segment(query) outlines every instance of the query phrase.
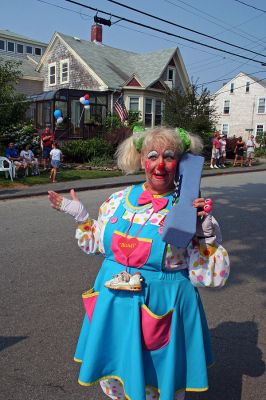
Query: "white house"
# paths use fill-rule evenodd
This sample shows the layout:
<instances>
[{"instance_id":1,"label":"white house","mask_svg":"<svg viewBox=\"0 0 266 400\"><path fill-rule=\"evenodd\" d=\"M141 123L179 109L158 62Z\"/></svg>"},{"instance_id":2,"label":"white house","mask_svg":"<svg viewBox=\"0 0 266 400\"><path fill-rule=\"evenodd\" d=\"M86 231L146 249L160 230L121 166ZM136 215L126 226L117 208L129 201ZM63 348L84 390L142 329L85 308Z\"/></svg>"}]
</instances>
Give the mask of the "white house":
<instances>
[{"instance_id":1,"label":"white house","mask_svg":"<svg viewBox=\"0 0 266 400\"><path fill-rule=\"evenodd\" d=\"M215 106L218 119L216 125L216 129L231 137L234 135L237 137L241 135L245 141L251 132L256 136L257 134L266 131L266 80L260 80L255 77L242 72L225 84L214 95L213 105Z\"/></svg>"}]
</instances>

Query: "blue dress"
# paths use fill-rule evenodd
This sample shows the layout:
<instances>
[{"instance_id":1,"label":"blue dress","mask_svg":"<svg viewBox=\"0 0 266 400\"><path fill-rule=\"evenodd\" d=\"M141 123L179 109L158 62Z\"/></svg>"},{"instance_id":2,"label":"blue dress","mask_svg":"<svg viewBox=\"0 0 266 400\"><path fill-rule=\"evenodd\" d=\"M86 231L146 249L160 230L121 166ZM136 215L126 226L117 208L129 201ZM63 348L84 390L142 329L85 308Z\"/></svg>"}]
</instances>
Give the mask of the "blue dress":
<instances>
[{"instance_id":1,"label":"blue dress","mask_svg":"<svg viewBox=\"0 0 266 400\"><path fill-rule=\"evenodd\" d=\"M162 241L160 232L154 225L147 222L143 225L134 222L130 225L128 221L122 218L125 211L125 203L121 202L112 219L106 225L104 236L104 244L106 256L95 282L94 287L83 296L87 299L87 310L76 349L75 360L81 362L79 381L80 385L89 386L102 379L115 378L121 381L127 398L133 400L145 400L145 386L151 386L160 390L160 400L173 400L175 392L183 390L190 391L204 391L208 389L207 367L213 363L208 327L198 291L190 282L187 270L168 271L163 269L166 244ZM125 265L119 262L113 250L115 244L114 239L116 235L125 236L127 233L130 238L138 238L139 244L132 259L141 259L138 268L130 264L126 267L130 273L140 272L144 279L142 292L113 291L104 287L104 283L115 275L125 270ZM133 210L139 210L138 199L143 190L142 184L132 188L126 200ZM171 207L173 192L163 196L169 200L165 212ZM141 243L150 244L145 247L143 254Z\"/></svg>"}]
</instances>

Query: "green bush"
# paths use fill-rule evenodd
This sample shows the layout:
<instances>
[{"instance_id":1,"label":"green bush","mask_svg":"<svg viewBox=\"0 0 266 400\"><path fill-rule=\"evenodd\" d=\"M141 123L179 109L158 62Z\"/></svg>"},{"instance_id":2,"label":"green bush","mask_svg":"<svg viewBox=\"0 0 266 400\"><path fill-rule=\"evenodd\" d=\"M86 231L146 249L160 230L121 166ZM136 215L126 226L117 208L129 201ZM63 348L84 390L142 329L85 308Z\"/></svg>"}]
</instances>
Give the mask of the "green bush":
<instances>
[{"instance_id":1,"label":"green bush","mask_svg":"<svg viewBox=\"0 0 266 400\"><path fill-rule=\"evenodd\" d=\"M255 156L258 157L266 157L266 148L256 148L255 151Z\"/></svg>"},{"instance_id":2,"label":"green bush","mask_svg":"<svg viewBox=\"0 0 266 400\"><path fill-rule=\"evenodd\" d=\"M17 148L20 150L22 149L23 145L30 145L31 149L37 154L40 150L40 138L32 124L28 124L22 123L23 124L12 125L0 132L0 139L1 143L5 146L10 142L14 142Z\"/></svg>"},{"instance_id":3,"label":"green bush","mask_svg":"<svg viewBox=\"0 0 266 400\"><path fill-rule=\"evenodd\" d=\"M105 140L100 138L94 138L87 140L73 140L65 142L62 148L62 151L66 160L73 162L81 163L88 162L96 158L108 159L112 158L114 153L114 147Z\"/></svg>"}]
</instances>

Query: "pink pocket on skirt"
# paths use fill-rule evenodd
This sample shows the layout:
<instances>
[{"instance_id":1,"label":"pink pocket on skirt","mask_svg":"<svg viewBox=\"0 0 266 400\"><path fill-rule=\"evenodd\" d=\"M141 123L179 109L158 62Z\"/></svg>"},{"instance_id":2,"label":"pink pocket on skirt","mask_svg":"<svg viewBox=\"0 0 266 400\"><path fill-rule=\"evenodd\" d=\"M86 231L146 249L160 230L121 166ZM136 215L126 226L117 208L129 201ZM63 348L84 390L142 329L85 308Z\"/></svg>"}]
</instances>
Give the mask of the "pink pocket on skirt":
<instances>
[{"instance_id":1,"label":"pink pocket on skirt","mask_svg":"<svg viewBox=\"0 0 266 400\"><path fill-rule=\"evenodd\" d=\"M92 318L94 310L99 293L100 292L94 292L94 289L90 289L82 294L82 297L85 310L88 317L91 322Z\"/></svg>"},{"instance_id":2,"label":"pink pocket on skirt","mask_svg":"<svg viewBox=\"0 0 266 400\"><path fill-rule=\"evenodd\" d=\"M161 348L165 346L169 343L170 339L170 334L173 309L161 316L155 315L157 314L152 313L146 305L142 305L141 310L141 319L142 337L143 347L147 350L156 350Z\"/></svg>"},{"instance_id":3,"label":"pink pocket on skirt","mask_svg":"<svg viewBox=\"0 0 266 400\"><path fill-rule=\"evenodd\" d=\"M132 267L136 268L140 268L145 265L149 257L151 249L152 243L152 239L141 238L137 238L133 236L126 235L118 231L114 231L113 235L112 240L111 248L113 252L115 260L119 263L123 265Z\"/></svg>"}]
</instances>

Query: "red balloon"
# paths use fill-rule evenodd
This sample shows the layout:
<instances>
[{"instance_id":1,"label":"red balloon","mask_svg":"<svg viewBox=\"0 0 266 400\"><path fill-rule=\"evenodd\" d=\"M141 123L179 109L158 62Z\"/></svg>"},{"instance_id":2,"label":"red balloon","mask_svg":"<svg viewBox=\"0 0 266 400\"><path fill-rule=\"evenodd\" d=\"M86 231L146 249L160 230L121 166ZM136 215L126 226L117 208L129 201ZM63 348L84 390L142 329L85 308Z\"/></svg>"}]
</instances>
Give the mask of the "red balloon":
<instances>
[{"instance_id":1,"label":"red balloon","mask_svg":"<svg viewBox=\"0 0 266 400\"><path fill-rule=\"evenodd\" d=\"M89 94L85 94L84 96L85 100L89 100L90 97Z\"/></svg>"}]
</instances>

